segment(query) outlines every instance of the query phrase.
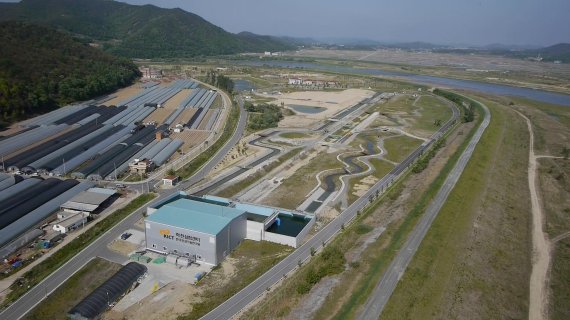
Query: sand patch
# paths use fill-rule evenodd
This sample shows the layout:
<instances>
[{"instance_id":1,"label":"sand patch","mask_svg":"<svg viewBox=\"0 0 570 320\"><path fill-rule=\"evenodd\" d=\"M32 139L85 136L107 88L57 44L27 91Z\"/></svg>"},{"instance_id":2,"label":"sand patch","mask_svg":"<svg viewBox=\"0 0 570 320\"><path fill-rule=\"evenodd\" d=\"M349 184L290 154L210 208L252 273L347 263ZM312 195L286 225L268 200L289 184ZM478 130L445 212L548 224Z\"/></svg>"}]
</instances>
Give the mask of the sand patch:
<instances>
[{"instance_id":1,"label":"sand patch","mask_svg":"<svg viewBox=\"0 0 570 320\"><path fill-rule=\"evenodd\" d=\"M288 93L278 96L269 96L277 99L274 103L278 105L282 104L286 107L294 111L297 115L287 116L279 123L279 127L307 127L319 121L330 118L339 112L358 103L362 100L373 96L374 92L369 90L355 89L348 89L339 92L319 91L304 91ZM318 113L303 112L292 108L291 106L320 107L322 111Z\"/></svg>"}]
</instances>

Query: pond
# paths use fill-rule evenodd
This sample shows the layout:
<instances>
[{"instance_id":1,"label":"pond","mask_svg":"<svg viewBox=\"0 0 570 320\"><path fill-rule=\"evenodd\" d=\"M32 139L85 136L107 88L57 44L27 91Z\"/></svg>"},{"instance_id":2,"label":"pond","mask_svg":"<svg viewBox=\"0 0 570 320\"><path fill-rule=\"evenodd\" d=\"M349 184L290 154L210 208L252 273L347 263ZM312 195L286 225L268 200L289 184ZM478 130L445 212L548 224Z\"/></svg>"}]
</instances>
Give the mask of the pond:
<instances>
[{"instance_id":1,"label":"pond","mask_svg":"<svg viewBox=\"0 0 570 320\"><path fill-rule=\"evenodd\" d=\"M235 79L234 82L234 90L237 91L251 91L251 90L256 88L256 86L251 82L247 80L239 79Z\"/></svg>"},{"instance_id":2,"label":"pond","mask_svg":"<svg viewBox=\"0 0 570 320\"><path fill-rule=\"evenodd\" d=\"M320 113L326 110L326 108L320 107L308 106L302 105L288 104L290 105L286 105L295 111L302 113L313 114L315 114Z\"/></svg>"},{"instance_id":3,"label":"pond","mask_svg":"<svg viewBox=\"0 0 570 320\"><path fill-rule=\"evenodd\" d=\"M309 219L301 215L297 215L279 214L275 221L266 231L279 234L296 237L303 229L309 222Z\"/></svg>"}]
</instances>

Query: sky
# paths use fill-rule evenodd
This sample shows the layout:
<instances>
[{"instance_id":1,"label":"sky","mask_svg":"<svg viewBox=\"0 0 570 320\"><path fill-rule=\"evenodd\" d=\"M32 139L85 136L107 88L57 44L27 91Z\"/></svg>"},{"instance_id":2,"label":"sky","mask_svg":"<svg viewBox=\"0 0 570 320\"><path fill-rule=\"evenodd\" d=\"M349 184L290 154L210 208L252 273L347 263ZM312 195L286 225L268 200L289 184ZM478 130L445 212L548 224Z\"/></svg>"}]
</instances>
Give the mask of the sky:
<instances>
[{"instance_id":1,"label":"sky","mask_svg":"<svg viewBox=\"0 0 570 320\"><path fill-rule=\"evenodd\" d=\"M516 45L536 45L545 46L563 42L570 42L570 0L307 0L119 0L132 4L153 4L161 7L172 8L178 7L197 14L230 32L248 31L260 34L301 37L326 38L352 38L367 39L388 42L402 42L421 41L439 44L449 44L484 45L498 43Z\"/></svg>"}]
</instances>

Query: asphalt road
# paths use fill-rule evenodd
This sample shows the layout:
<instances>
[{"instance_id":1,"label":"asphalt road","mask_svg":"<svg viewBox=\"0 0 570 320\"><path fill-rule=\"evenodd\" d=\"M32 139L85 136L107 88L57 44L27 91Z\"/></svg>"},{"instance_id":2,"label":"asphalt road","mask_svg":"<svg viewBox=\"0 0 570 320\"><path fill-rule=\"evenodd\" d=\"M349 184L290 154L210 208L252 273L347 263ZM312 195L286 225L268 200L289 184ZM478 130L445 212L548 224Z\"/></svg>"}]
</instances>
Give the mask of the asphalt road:
<instances>
[{"instance_id":1,"label":"asphalt road","mask_svg":"<svg viewBox=\"0 0 570 320\"><path fill-rule=\"evenodd\" d=\"M407 267L425 236L461 175L473 153L476 146L485 130L490 122L491 117L489 111L486 106L481 103L485 111L484 119L456 164L446 179L443 185L427 208L425 213L410 235L408 239L389 266L387 270L369 297L358 319L378 319Z\"/></svg>"},{"instance_id":2,"label":"asphalt road","mask_svg":"<svg viewBox=\"0 0 570 320\"><path fill-rule=\"evenodd\" d=\"M225 319L231 319L259 297L269 288L277 283L287 274L294 270L298 266L299 262L303 262L311 257L311 248L320 248L323 242L326 243L338 232L356 216L358 212L367 206L372 198L383 192L387 187L391 185L396 178L414 163L435 140L431 140L430 143L424 144L417 149L411 154L401 163L396 166L389 174L384 177L366 192L363 196L359 198L336 218L324 227L310 239L273 267L254 281L213 310L200 319L204 320ZM440 128L432 137L434 139L438 138L451 128L457 120L459 113L456 108L452 108L453 112L453 117Z\"/></svg>"},{"instance_id":3,"label":"asphalt road","mask_svg":"<svg viewBox=\"0 0 570 320\"><path fill-rule=\"evenodd\" d=\"M3 311L0 315L0 319L20 319L44 299L77 271L83 267L87 262L94 258L105 254L107 244L117 238L126 230L130 228L139 220L146 209L146 205L144 205L116 225L67 262L61 267L37 285L29 290L26 294ZM183 190L203 179L223 158L229 151L239 140L245 130L247 119L247 114L243 108L243 104L240 100L240 118L235 132L231 139L192 177L180 183L175 189L165 192L161 192L154 202L159 201L181 190Z\"/></svg>"}]
</instances>

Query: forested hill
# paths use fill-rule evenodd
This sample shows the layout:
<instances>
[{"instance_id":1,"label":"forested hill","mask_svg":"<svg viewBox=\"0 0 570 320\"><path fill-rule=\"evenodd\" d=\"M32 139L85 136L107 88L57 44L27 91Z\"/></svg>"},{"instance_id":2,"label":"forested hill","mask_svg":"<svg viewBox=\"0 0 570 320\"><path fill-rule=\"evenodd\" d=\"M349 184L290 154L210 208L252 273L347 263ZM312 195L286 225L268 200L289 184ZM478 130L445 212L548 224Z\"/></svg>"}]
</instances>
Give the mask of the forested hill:
<instances>
[{"instance_id":1,"label":"forested hill","mask_svg":"<svg viewBox=\"0 0 570 320\"><path fill-rule=\"evenodd\" d=\"M125 59L115 57L77 41L70 36L47 28L20 22L1 22L0 30L0 126L51 110L72 101L85 100L110 92L132 83L140 74L136 65Z\"/></svg>"},{"instance_id":2,"label":"forested hill","mask_svg":"<svg viewBox=\"0 0 570 320\"><path fill-rule=\"evenodd\" d=\"M139 6L107 0L23 0L19 3L0 3L0 20L19 20L42 24L60 29L90 41L102 44L104 50L131 58L169 58L203 56L249 52L279 51L293 48L284 41L273 37L261 36L249 33L236 35L228 32L210 23L199 16L180 9L165 9L150 5Z\"/></svg>"}]
</instances>

